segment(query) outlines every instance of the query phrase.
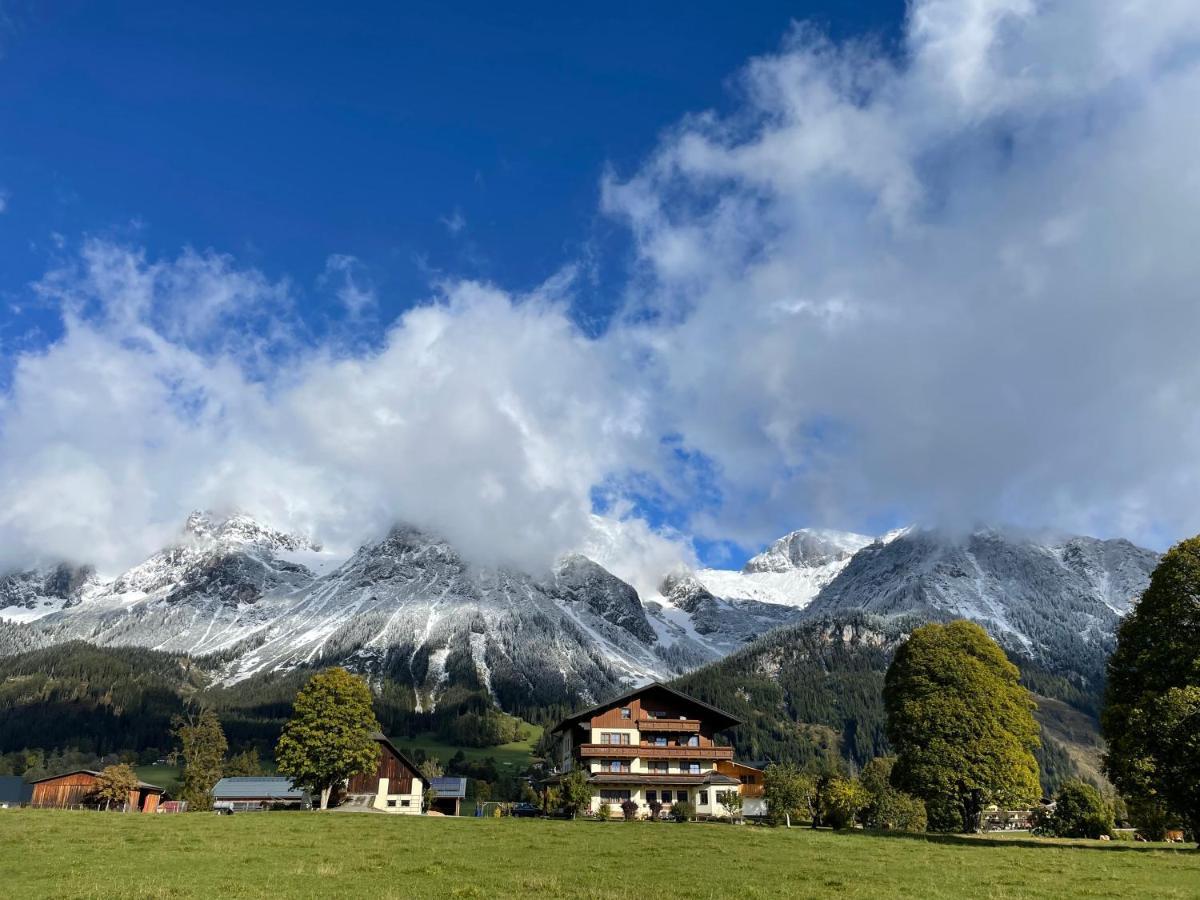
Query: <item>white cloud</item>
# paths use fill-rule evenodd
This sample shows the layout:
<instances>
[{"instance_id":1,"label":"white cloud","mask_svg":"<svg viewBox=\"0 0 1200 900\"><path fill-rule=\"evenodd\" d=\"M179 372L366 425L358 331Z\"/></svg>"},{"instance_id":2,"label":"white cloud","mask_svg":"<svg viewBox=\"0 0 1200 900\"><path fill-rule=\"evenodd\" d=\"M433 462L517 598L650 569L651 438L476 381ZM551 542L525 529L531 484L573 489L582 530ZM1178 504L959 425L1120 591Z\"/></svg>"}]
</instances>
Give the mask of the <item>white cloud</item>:
<instances>
[{"instance_id":1,"label":"white cloud","mask_svg":"<svg viewBox=\"0 0 1200 900\"><path fill-rule=\"evenodd\" d=\"M855 524L890 510L929 519L1006 519L1128 535L1155 543L1200 529L1200 426L1192 408L1200 390L1199 334L1200 232L1200 120L1191 113L1200 90L1200 8L1193 3L1045 2L1026 0L926 0L911 5L906 46L896 59L860 45L834 46L801 27L780 53L751 62L740 83L746 103L733 117L696 116L683 121L639 172L605 183L605 207L631 224L641 266L638 312L658 312L651 327L629 325L652 348L664 387L659 399L691 446L715 458L728 502L703 527L751 542L765 539L790 520Z\"/></svg>"},{"instance_id":2,"label":"white cloud","mask_svg":"<svg viewBox=\"0 0 1200 900\"><path fill-rule=\"evenodd\" d=\"M1198 359L1200 260L1200 121L1191 113L1200 90L1200 10L1192 3L1055 2L922 0L912 4L905 46L893 57L865 44L835 45L801 27L776 54L752 61L742 75L739 111L684 118L637 172L604 181L604 209L629 224L638 254L627 307L604 335L588 339L571 322L572 267L524 297L478 282L449 281L392 324L371 351L313 340L293 310L290 289L211 251L157 261L132 248L92 240L74 264L47 274L36 291L62 305L65 333L55 344L18 358L0 406L0 565L42 557L90 558L112 569L154 550L195 506L236 507L347 546L403 518L442 532L478 561L542 566L560 552L586 546L642 586L690 551L676 533L651 530L621 498L634 483L694 509L690 527L703 536L757 543L804 523L854 527L893 514L951 522L985 518L1127 536L1157 544L1200 529L1200 363ZM358 259L330 256L324 273L354 321L376 306L375 292ZM594 491L613 501L620 525L592 518Z\"/></svg>"},{"instance_id":3,"label":"white cloud","mask_svg":"<svg viewBox=\"0 0 1200 900\"><path fill-rule=\"evenodd\" d=\"M460 209L456 207L451 214L439 218L439 221L452 236L457 236L465 230L467 225L466 219Z\"/></svg>"}]
</instances>

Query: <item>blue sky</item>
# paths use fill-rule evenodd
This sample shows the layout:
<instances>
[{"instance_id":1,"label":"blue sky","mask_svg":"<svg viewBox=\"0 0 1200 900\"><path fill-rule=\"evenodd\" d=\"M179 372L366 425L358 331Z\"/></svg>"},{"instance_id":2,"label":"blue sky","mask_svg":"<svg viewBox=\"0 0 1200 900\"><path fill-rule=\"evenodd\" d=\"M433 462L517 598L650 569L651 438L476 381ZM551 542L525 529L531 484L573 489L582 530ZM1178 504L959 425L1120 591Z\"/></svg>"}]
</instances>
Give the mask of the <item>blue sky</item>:
<instances>
[{"instance_id":1,"label":"blue sky","mask_svg":"<svg viewBox=\"0 0 1200 900\"><path fill-rule=\"evenodd\" d=\"M536 565L582 545L629 578L682 562L734 564L789 529L813 525L876 533L907 521L960 529L991 522L1130 538L1158 548L1200 529L1200 432L1195 423L1200 225L1200 122L1200 7L1184 0L1146 6L1116 0L626 4L6 4L0 0L0 566L63 557L119 569L168 541L191 508L238 508L333 543L354 544L401 517L440 531L478 560Z\"/></svg>"},{"instance_id":2,"label":"blue sky","mask_svg":"<svg viewBox=\"0 0 1200 900\"><path fill-rule=\"evenodd\" d=\"M316 328L339 308L316 284L329 254L352 254L362 262L379 288L384 318L428 296L431 276L480 276L517 289L530 287L585 253L597 264L596 279L577 300L580 322L602 328L615 303L626 235L597 214L599 182L606 165L628 172L654 147L658 133L687 112L730 104L726 81L749 57L776 48L793 17L814 18L836 34L876 33L885 39L900 26L901 3L617 3L595 4L530 3L276 4L50 3L41 10L11 13L0 64L0 185L8 194L7 212L0 220L0 291L14 298L45 272L56 234L72 242L85 234L113 234L167 254L185 245L227 252L273 276L293 279ZM0 332L10 341L29 324L0 311Z\"/></svg>"}]
</instances>

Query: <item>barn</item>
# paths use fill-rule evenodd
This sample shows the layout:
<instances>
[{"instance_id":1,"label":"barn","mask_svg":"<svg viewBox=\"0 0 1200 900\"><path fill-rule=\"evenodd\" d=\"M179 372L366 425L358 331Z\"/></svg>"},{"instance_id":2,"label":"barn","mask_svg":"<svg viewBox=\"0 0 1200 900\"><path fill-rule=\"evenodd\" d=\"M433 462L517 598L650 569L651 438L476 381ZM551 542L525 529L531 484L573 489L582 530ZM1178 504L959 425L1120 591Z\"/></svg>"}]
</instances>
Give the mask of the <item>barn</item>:
<instances>
[{"instance_id":1,"label":"barn","mask_svg":"<svg viewBox=\"0 0 1200 900\"><path fill-rule=\"evenodd\" d=\"M92 770L78 770L41 779L32 782L31 806L45 808L65 808L95 806L92 796L102 773ZM164 788L139 781L137 788L130 792L126 811L155 812L164 792Z\"/></svg>"},{"instance_id":2,"label":"barn","mask_svg":"<svg viewBox=\"0 0 1200 900\"><path fill-rule=\"evenodd\" d=\"M421 814L423 783L416 765L380 732L372 735L380 750L375 770L350 777L346 787L344 805L399 814Z\"/></svg>"}]
</instances>

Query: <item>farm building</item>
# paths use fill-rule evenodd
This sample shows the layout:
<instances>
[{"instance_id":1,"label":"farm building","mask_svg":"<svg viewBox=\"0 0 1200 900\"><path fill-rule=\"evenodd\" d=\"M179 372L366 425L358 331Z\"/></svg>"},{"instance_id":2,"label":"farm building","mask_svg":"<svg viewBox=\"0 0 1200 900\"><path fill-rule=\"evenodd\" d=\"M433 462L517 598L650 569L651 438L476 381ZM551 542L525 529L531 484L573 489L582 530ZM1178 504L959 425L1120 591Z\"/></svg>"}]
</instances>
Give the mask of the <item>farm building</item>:
<instances>
[{"instance_id":1,"label":"farm building","mask_svg":"<svg viewBox=\"0 0 1200 900\"><path fill-rule=\"evenodd\" d=\"M738 792L741 796L743 805L741 812L743 816L752 818L763 817L767 812L764 783L763 765L752 765L729 760L721 760L716 763L716 772L737 779L739 785Z\"/></svg>"},{"instance_id":2,"label":"farm building","mask_svg":"<svg viewBox=\"0 0 1200 900\"><path fill-rule=\"evenodd\" d=\"M391 813L420 815L424 785L416 765L382 734L378 733L373 736L379 748L378 762L374 771L358 774L349 779L345 790L344 805L352 808L356 806Z\"/></svg>"},{"instance_id":3,"label":"farm building","mask_svg":"<svg viewBox=\"0 0 1200 900\"><path fill-rule=\"evenodd\" d=\"M437 794L431 804L431 810L445 815L454 816L461 815L461 803L466 793L467 781L465 777L446 777L434 777L430 781L430 786Z\"/></svg>"},{"instance_id":4,"label":"farm building","mask_svg":"<svg viewBox=\"0 0 1200 900\"><path fill-rule=\"evenodd\" d=\"M96 805L92 799L101 773L93 770L79 770L41 779L32 783L31 806L46 808L65 808ZM161 787L139 781L137 788L130 792L126 811L155 812L165 790Z\"/></svg>"},{"instance_id":5,"label":"farm building","mask_svg":"<svg viewBox=\"0 0 1200 900\"><path fill-rule=\"evenodd\" d=\"M309 795L303 790L294 786L289 778L272 776L254 776L250 777L224 777L213 788L213 805L215 809L227 809L235 811L258 810L279 807L307 808L312 805Z\"/></svg>"},{"instance_id":6,"label":"farm building","mask_svg":"<svg viewBox=\"0 0 1200 900\"><path fill-rule=\"evenodd\" d=\"M0 809L15 808L28 804L32 796L32 785L28 784L19 776L0 776Z\"/></svg>"}]
</instances>

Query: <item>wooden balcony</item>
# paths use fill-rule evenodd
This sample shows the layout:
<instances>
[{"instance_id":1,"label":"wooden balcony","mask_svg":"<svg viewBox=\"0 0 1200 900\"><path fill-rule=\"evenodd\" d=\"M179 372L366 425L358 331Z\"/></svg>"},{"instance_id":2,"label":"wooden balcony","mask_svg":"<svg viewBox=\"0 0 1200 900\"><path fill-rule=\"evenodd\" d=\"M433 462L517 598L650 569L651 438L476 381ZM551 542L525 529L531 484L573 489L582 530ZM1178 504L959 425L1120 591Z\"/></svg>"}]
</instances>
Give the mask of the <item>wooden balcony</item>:
<instances>
[{"instance_id":1,"label":"wooden balcony","mask_svg":"<svg viewBox=\"0 0 1200 900\"><path fill-rule=\"evenodd\" d=\"M578 747L581 757L597 757L609 759L631 759L635 758L654 759L733 760L733 747L723 746L691 747L637 745L583 744Z\"/></svg>"},{"instance_id":2,"label":"wooden balcony","mask_svg":"<svg viewBox=\"0 0 1200 900\"><path fill-rule=\"evenodd\" d=\"M700 721L693 719L660 719L644 718L637 721L637 728L642 732L665 733L698 733L700 729Z\"/></svg>"}]
</instances>

